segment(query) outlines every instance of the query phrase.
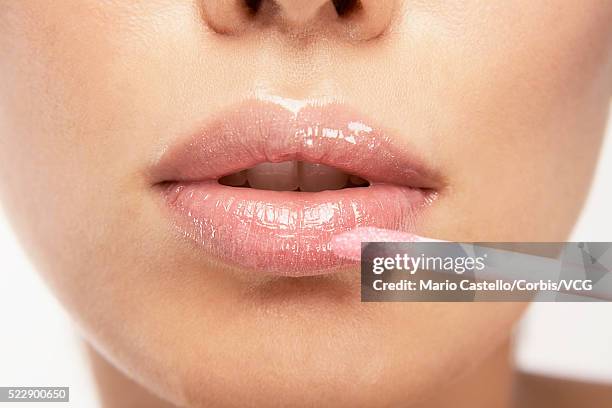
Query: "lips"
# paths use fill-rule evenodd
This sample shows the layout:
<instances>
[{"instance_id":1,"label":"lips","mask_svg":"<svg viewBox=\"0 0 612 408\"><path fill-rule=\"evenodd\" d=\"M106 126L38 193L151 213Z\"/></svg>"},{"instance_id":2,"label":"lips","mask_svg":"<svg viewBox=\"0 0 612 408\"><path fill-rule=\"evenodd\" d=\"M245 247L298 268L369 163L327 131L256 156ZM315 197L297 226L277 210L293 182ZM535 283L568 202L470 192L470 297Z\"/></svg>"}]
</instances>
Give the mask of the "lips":
<instances>
[{"instance_id":1,"label":"lips","mask_svg":"<svg viewBox=\"0 0 612 408\"><path fill-rule=\"evenodd\" d=\"M152 183L160 193L174 227L196 244L196 248L231 265L248 270L287 276L303 276L333 272L349 262L334 255L329 243L334 235L359 227L374 227L413 231L422 211L435 197L440 182L436 174L410 153L394 145L391 136L358 113L342 105L306 105L296 111L277 103L257 100L247 102L214 116L203 129L171 146L152 167L150 172ZM322 179L317 187L317 175Z\"/></svg>"}]
</instances>

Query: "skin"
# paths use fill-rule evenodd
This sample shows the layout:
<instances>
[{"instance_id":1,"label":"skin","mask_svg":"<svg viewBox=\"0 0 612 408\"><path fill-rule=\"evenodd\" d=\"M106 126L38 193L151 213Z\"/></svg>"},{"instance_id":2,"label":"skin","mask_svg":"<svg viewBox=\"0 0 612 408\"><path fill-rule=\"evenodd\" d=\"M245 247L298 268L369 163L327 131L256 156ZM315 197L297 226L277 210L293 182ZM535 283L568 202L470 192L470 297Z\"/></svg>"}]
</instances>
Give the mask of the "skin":
<instances>
[{"instance_id":1,"label":"skin","mask_svg":"<svg viewBox=\"0 0 612 408\"><path fill-rule=\"evenodd\" d=\"M472 241L563 241L567 238L583 203L597 158L612 91L612 3L605 0L512 1L364 1L361 12L339 20L325 1L266 1L254 19L245 19L234 2L175 0L25 0L0 2L0 195L16 231L44 278L79 326L92 351L103 389L124 388L153 395L179 406L407 406L418 402L435 406L432 396L447 388L460 401L486 404L481 395L457 393L455 384L470 384L486 376L505 397L508 380L494 362L507 348L510 331L526 305L508 303L443 304L360 304L356 271L318 278L282 279L252 274L222 265L173 236L144 172L162 148L223 107L257 95L279 95L285 98L339 100L356 107L397 133L397 144L410 144L445 177L446 187L428 211L417 233L442 239Z\"/></svg>"}]
</instances>

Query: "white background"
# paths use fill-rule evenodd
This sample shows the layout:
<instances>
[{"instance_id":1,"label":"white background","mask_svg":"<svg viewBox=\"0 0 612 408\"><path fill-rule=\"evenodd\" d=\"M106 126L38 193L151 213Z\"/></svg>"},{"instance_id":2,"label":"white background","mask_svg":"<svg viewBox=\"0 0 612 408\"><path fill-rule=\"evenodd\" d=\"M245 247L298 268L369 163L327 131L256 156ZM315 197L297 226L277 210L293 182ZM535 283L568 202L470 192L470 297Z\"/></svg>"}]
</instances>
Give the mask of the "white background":
<instances>
[{"instance_id":1,"label":"white background","mask_svg":"<svg viewBox=\"0 0 612 408\"><path fill-rule=\"evenodd\" d=\"M70 404L53 404L59 407L97 407L95 389L73 327L63 311L34 272L12 235L6 222L0 215L0 386L18 385L25 386L70 386ZM612 304L590 303L534 303L517 331L516 361L519 367L529 371L612 383ZM610 127L591 194L574 234L574 240L587 241L612 241L612 133ZM18 406L24 408L39 405L22 403Z\"/></svg>"}]
</instances>

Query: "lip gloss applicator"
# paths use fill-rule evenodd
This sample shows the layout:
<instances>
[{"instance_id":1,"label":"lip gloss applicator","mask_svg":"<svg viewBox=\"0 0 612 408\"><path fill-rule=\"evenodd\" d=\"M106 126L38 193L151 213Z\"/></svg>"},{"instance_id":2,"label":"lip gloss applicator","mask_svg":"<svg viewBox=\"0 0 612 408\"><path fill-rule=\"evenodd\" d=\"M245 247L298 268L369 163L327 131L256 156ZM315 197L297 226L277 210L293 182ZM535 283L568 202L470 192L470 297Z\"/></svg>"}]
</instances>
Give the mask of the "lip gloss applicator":
<instances>
[{"instance_id":1,"label":"lip gloss applicator","mask_svg":"<svg viewBox=\"0 0 612 408\"><path fill-rule=\"evenodd\" d=\"M562 285L556 292L582 296L605 301L612 301L612 274L610 266L612 262L612 250L606 251L597 259L581 263L564 261L554 256L513 251L479 245L479 249L486 251L490 262L484 270L475 272L476 279L499 279L505 281L515 281L520 280L534 284L544 280L559 281L562 272L571 279L577 279L592 276L598 277L591 290L578 292L569 288L565 289ZM431 243L435 242L453 244L459 246L472 244L457 242L445 241L423 237L407 232L369 227L361 227L334 236L331 241L332 250L336 256L349 260L359 262L361 258L362 242L417 243ZM584 251L583 246L577 244L573 250ZM456 274L452 271L442 271L438 273ZM607 243L594 243L604 245Z\"/></svg>"},{"instance_id":2,"label":"lip gloss applicator","mask_svg":"<svg viewBox=\"0 0 612 408\"><path fill-rule=\"evenodd\" d=\"M371 227L360 227L334 236L331 242L332 248L335 254L342 258L354 261L360 261L361 257L361 242L449 242L419 236L415 234L394 230Z\"/></svg>"}]
</instances>

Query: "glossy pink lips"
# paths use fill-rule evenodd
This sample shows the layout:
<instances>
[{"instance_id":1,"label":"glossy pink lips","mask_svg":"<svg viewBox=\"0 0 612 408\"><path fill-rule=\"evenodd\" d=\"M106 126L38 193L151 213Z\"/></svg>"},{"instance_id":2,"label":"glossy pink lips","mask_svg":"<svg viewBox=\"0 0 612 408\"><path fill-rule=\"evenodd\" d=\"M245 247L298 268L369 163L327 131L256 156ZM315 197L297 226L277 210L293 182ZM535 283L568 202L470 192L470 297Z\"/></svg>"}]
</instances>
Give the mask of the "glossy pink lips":
<instances>
[{"instance_id":1,"label":"glossy pink lips","mask_svg":"<svg viewBox=\"0 0 612 408\"><path fill-rule=\"evenodd\" d=\"M170 207L175 226L207 252L233 265L286 276L303 276L329 272L347 262L333 253L329 244L333 236L357 227L370 226L402 230L413 230L420 209L434 197L437 183L431 172L409 155L396 148L386 134L357 114L340 105L305 106L296 113L272 102L250 101L217 116L201 131L171 147L153 167L151 173L155 185L161 188L166 204ZM216 181L223 176L266 162L279 162L297 160L328 165L370 181L370 186L317 192L273 191L224 186Z\"/></svg>"}]
</instances>

